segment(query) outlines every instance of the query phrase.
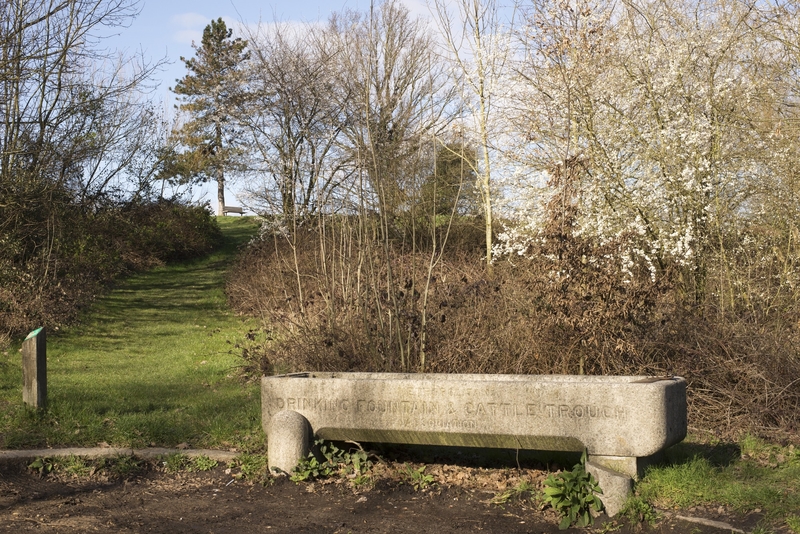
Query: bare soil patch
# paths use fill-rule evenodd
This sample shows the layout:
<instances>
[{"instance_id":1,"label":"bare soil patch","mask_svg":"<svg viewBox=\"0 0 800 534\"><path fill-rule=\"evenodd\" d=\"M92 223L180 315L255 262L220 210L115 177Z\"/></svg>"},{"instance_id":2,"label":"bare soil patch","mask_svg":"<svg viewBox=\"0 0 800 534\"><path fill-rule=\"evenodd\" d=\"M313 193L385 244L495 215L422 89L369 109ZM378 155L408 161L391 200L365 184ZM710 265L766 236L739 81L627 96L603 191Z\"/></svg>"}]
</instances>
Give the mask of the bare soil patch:
<instances>
[{"instance_id":1,"label":"bare soil patch","mask_svg":"<svg viewBox=\"0 0 800 534\"><path fill-rule=\"evenodd\" d=\"M75 477L61 472L41 477L21 463L0 465L0 532L75 533L169 533L184 532L209 534L283 532L332 533L453 533L478 532L501 533L556 533L558 520L552 510L544 509L528 499L512 499L501 506L492 502L498 491L487 481L508 481L517 476L536 477L546 475L529 470L469 468L431 464L431 470L447 477L453 484L442 483L423 491L415 491L410 485L386 478L378 478L374 484L353 488L346 479L296 484L283 477L271 479L264 485L235 478L236 473L221 467L205 472L167 473L152 464L129 479L110 480L101 476ZM737 517L723 510L709 509L671 512L654 528L629 525L623 520L607 526L610 521L605 515L598 518L592 530L571 529L567 532L640 532L713 534L732 530L683 520L676 517L698 515L709 520L725 521L749 533L758 517Z\"/></svg>"}]
</instances>

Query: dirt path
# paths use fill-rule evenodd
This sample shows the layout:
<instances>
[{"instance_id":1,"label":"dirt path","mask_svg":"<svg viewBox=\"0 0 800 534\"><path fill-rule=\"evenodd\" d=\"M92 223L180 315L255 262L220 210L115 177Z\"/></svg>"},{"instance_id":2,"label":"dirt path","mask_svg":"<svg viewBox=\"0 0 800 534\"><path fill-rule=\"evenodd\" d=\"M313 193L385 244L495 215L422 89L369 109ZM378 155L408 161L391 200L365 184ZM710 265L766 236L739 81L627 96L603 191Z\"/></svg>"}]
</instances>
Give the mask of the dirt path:
<instances>
[{"instance_id":1,"label":"dirt path","mask_svg":"<svg viewBox=\"0 0 800 534\"><path fill-rule=\"evenodd\" d=\"M528 500L513 500L501 506L490 502L495 492L486 489L438 486L426 491L416 491L408 485L380 480L372 486L355 490L345 482L296 484L284 478L273 479L266 485L237 480L223 466L206 472L169 474L152 466L137 476L123 480L108 480L99 476L77 478L66 474L51 474L42 478L19 463L0 465L0 533L28 532L68 534L93 532L108 533L197 533L211 534L232 533L415 533L460 534L472 532L503 533L557 533L557 519L550 510L541 510ZM652 529L610 523L607 517L601 516L590 531L627 533L640 532L709 534L737 532L728 528L718 528L668 517ZM733 518L736 530L750 532L755 518ZM588 530L571 529L566 532L584 532Z\"/></svg>"}]
</instances>

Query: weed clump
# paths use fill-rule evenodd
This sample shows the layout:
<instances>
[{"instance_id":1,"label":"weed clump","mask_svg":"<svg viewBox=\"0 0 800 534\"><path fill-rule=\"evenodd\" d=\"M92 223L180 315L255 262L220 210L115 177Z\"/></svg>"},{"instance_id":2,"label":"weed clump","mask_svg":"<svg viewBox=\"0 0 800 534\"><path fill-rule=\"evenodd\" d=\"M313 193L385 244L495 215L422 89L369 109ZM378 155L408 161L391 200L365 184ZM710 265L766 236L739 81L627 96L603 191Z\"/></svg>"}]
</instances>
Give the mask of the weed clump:
<instances>
[{"instance_id":1,"label":"weed clump","mask_svg":"<svg viewBox=\"0 0 800 534\"><path fill-rule=\"evenodd\" d=\"M128 479L137 475L146 469L147 463L132 456L122 456L110 458L88 458L76 456L58 457L38 457L26 466L29 470L36 473L41 477L53 476L63 478L98 478L106 480Z\"/></svg>"},{"instance_id":2,"label":"weed clump","mask_svg":"<svg viewBox=\"0 0 800 534\"><path fill-rule=\"evenodd\" d=\"M550 475L544 483L544 501L555 509L562 517L558 528L563 531L573 525L580 527L586 527L592 523L591 512L600 512L603 508L603 504L597 495L602 493L596 480L585 470L586 454L585 450L580 461L571 471L564 471L555 475Z\"/></svg>"},{"instance_id":3,"label":"weed clump","mask_svg":"<svg viewBox=\"0 0 800 534\"><path fill-rule=\"evenodd\" d=\"M160 461L166 471L170 473L175 473L183 471L194 472L208 471L213 469L218 466L218 462L207 456L201 455L192 457L178 453L174 453L166 456Z\"/></svg>"},{"instance_id":4,"label":"weed clump","mask_svg":"<svg viewBox=\"0 0 800 534\"><path fill-rule=\"evenodd\" d=\"M298 464L290 475L290 479L295 482L311 481L336 476L351 478L356 485L361 483L373 465L368 453L361 448L347 449L338 448L334 443L321 440L315 440L314 449L306 457L301 459Z\"/></svg>"}]
</instances>

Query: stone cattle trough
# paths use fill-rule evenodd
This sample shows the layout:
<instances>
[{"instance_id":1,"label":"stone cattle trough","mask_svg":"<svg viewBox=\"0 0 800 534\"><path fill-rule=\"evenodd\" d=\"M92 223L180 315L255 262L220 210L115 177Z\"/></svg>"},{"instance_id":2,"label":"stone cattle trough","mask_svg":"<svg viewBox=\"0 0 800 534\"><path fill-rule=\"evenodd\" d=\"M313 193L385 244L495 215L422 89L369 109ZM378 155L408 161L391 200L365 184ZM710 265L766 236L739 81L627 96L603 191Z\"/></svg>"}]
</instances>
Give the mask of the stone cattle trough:
<instances>
[{"instance_id":1,"label":"stone cattle trough","mask_svg":"<svg viewBox=\"0 0 800 534\"><path fill-rule=\"evenodd\" d=\"M268 436L270 466L289 472L308 451L313 436L329 440L563 451L588 451L588 468L599 481L604 492L603 501L610 516L616 513L630 490L632 478L640 476L645 464L666 448L684 439L687 426L685 381L679 377L537 375L473 375L366 373L298 373L262 378L262 425Z\"/></svg>"}]
</instances>

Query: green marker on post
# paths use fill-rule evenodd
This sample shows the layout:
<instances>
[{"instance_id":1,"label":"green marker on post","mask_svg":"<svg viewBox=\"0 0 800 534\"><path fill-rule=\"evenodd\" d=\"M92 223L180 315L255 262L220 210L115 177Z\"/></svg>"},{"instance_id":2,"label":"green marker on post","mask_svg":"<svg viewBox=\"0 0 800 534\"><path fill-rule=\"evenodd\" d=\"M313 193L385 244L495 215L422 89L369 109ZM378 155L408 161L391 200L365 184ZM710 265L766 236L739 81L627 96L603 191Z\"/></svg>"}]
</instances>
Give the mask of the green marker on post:
<instances>
[{"instance_id":1,"label":"green marker on post","mask_svg":"<svg viewBox=\"0 0 800 534\"><path fill-rule=\"evenodd\" d=\"M37 336L44 328L42 327L39 328L29 333L27 337L26 336L26 340L31 339Z\"/></svg>"}]
</instances>

